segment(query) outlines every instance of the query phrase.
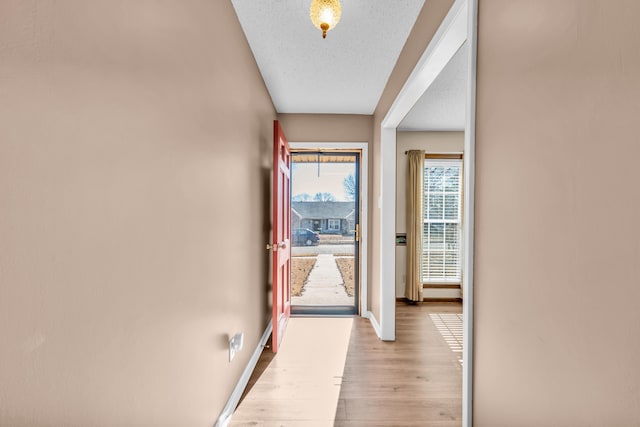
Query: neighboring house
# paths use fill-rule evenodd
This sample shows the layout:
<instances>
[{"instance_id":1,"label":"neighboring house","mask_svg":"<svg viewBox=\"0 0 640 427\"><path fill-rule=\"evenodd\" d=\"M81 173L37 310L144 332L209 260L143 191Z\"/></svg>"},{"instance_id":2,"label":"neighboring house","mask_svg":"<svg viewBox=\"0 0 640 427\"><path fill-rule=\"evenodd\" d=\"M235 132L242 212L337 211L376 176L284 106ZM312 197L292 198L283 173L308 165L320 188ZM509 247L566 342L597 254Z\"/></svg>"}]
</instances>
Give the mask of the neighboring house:
<instances>
[{"instance_id":1,"label":"neighboring house","mask_svg":"<svg viewBox=\"0 0 640 427\"><path fill-rule=\"evenodd\" d=\"M352 201L343 202L331 201L320 202L316 201L300 201L291 203L291 228L307 228L323 234L352 234L355 229L356 220L355 209L355 203Z\"/></svg>"}]
</instances>

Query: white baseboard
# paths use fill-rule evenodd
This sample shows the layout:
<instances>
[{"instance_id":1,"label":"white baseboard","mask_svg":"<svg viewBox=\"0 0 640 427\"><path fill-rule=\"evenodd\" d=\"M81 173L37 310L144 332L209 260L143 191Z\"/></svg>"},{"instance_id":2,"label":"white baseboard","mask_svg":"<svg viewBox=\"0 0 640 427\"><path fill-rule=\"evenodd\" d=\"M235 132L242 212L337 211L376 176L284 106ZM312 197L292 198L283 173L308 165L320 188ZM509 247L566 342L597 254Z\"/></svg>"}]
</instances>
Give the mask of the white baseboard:
<instances>
[{"instance_id":1,"label":"white baseboard","mask_svg":"<svg viewBox=\"0 0 640 427\"><path fill-rule=\"evenodd\" d=\"M229 423L252 374L256 366L262 352L272 332L272 322L269 322L252 356L244 370L240 378L226 404L216 422L215 427L226 427Z\"/></svg>"},{"instance_id":2,"label":"white baseboard","mask_svg":"<svg viewBox=\"0 0 640 427\"><path fill-rule=\"evenodd\" d=\"M382 334L380 326L377 320L373 314L369 311L367 311L363 317L365 317L369 319L379 339L382 339Z\"/></svg>"}]
</instances>

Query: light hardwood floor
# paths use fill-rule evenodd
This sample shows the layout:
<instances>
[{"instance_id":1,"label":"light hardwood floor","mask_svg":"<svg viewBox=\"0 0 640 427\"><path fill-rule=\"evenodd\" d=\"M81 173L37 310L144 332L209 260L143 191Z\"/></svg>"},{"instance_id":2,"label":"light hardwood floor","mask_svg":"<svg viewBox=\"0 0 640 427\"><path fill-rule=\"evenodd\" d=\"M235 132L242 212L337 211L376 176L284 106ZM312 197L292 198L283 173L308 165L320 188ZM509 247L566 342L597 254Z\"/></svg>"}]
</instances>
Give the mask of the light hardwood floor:
<instances>
[{"instance_id":1,"label":"light hardwood floor","mask_svg":"<svg viewBox=\"0 0 640 427\"><path fill-rule=\"evenodd\" d=\"M454 427L461 426L461 393L462 385L460 303L424 303L412 306L397 303L396 342L383 342L378 339L368 320L360 318L291 318L281 351L275 358L268 350L264 352L249 385L247 393L233 416L231 426L277 426L318 427L322 426L413 427L421 426Z\"/></svg>"}]
</instances>

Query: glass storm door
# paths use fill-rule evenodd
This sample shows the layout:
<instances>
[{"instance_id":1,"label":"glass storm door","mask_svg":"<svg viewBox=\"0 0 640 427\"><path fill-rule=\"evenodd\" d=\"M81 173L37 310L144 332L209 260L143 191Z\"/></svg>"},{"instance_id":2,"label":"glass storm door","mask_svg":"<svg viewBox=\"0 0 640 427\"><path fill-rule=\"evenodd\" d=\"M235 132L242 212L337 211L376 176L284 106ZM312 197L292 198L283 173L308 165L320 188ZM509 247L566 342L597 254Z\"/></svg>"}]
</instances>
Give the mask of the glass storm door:
<instances>
[{"instance_id":1,"label":"glass storm door","mask_svg":"<svg viewBox=\"0 0 640 427\"><path fill-rule=\"evenodd\" d=\"M360 153L352 151L308 151L302 150L291 153L291 302L293 314L354 314L358 313L359 275L359 187Z\"/></svg>"}]
</instances>

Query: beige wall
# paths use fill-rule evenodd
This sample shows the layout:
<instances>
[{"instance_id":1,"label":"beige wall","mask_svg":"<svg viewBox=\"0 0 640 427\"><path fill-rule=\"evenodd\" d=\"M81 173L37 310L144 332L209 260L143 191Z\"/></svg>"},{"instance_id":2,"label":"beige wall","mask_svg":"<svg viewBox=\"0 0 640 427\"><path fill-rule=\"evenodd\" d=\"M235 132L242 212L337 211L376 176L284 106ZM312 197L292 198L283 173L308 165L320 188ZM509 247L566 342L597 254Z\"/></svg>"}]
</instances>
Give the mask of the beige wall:
<instances>
[{"instance_id":1,"label":"beige wall","mask_svg":"<svg viewBox=\"0 0 640 427\"><path fill-rule=\"evenodd\" d=\"M474 404L475 426L635 426L640 424L640 312L637 305L640 300L640 170L637 165L640 152L637 124L640 113L640 1L481 0L479 6L475 268L475 351Z\"/></svg>"},{"instance_id":2,"label":"beige wall","mask_svg":"<svg viewBox=\"0 0 640 427\"><path fill-rule=\"evenodd\" d=\"M406 233L406 203L407 157L404 153L408 150L424 150L429 153L434 154L463 153L464 149L464 132L397 132L396 157L396 233ZM396 246L396 297L404 297L406 281L406 246ZM460 298L460 291L453 289L425 289L423 297L434 298Z\"/></svg>"},{"instance_id":3,"label":"beige wall","mask_svg":"<svg viewBox=\"0 0 640 427\"><path fill-rule=\"evenodd\" d=\"M288 140L296 142L370 142L372 139L372 123L373 117L369 115L312 114L278 114L278 118L286 134Z\"/></svg>"},{"instance_id":4,"label":"beige wall","mask_svg":"<svg viewBox=\"0 0 640 427\"><path fill-rule=\"evenodd\" d=\"M268 259L263 245L268 239L272 121L276 114L229 1L187 1L181 2L71 1L63 2L0 0L0 279L0 426L212 426L266 326ZM229 364L227 338L234 332L246 333L245 349Z\"/></svg>"},{"instance_id":5,"label":"beige wall","mask_svg":"<svg viewBox=\"0 0 640 427\"><path fill-rule=\"evenodd\" d=\"M380 212L377 202L379 198L381 185L380 168L380 136L381 124L396 97L428 45L437 29L449 10L454 0L430 0L425 2L406 43L391 74L374 113L373 129L373 182L371 198L375 203L376 208L371 211L371 225L374 230L380 230ZM371 251L374 261L370 285L371 311L376 318L380 320L380 287L379 266L380 242L379 232L373 234L371 241Z\"/></svg>"}]
</instances>

